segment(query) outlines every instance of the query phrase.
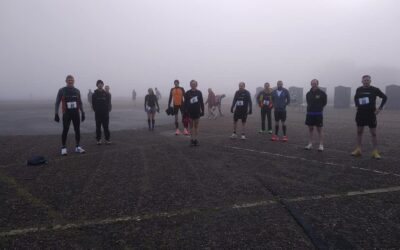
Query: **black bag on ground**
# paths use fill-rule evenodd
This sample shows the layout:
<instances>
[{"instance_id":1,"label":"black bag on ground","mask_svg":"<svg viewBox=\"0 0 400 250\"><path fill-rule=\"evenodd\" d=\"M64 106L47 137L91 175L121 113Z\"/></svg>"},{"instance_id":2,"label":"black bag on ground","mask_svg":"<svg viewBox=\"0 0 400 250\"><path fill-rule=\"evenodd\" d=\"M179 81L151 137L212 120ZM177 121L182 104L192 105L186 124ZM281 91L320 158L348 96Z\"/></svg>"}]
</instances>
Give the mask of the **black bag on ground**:
<instances>
[{"instance_id":1,"label":"black bag on ground","mask_svg":"<svg viewBox=\"0 0 400 250\"><path fill-rule=\"evenodd\" d=\"M35 156L31 157L31 158L27 160L27 165L30 166L36 166L46 164L48 163L47 159L43 156Z\"/></svg>"}]
</instances>

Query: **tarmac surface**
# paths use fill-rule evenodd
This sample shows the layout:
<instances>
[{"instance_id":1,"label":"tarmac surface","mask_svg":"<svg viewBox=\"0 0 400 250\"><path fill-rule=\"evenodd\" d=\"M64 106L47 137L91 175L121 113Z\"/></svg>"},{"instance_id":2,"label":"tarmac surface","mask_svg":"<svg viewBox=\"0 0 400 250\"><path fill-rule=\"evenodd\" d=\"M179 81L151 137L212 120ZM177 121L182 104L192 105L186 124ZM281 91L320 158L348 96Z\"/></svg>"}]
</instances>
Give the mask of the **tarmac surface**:
<instances>
[{"instance_id":1,"label":"tarmac surface","mask_svg":"<svg viewBox=\"0 0 400 250\"><path fill-rule=\"evenodd\" d=\"M225 116L212 121L202 117L200 124L199 147L190 147L188 137L174 135L171 116L159 115L160 123L153 132L140 128L146 121L141 109L130 112L115 106L115 111L123 116L114 115L116 121L111 121L112 145L95 146L93 121L88 117L86 134L82 134L82 144L87 152L81 155L73 154L73 130L69 136L69 156L60 157L60 134L44 133L39 129L30 131L29 135L20 135L19 129L7 126L2 115L1 125L14 135L0 135L0 249L385 249L400 249L400 177L399 136L400 112L384 111L378 117L378 137L383 160L370 159L370 136L366 130L362 158L353 158L349 155L355 144L354 109L339 110L327 109L325 113L325 152L315 150L306 151L302 148L307 144L307 129L304 124L305 114L299 107L288 109L288 142L271 142L268 134L258 134L260 120L259 109L255 107L248 121L247 140L231 140L232 118L225 105ZM49 160L48 165L27 167L25 162L31 155L45 155ZM133 114L133 129L120 130L126 114ZM53 130L60 133L62 128L58 126ZM34 119L25 113L24 119ZM53 126L50 115L48 126ZM43 118L47 109L43 107ZM3 107L2 112L9 112ZM32 123L26 127L36 126Z\"/></svg>"}]
</instances>

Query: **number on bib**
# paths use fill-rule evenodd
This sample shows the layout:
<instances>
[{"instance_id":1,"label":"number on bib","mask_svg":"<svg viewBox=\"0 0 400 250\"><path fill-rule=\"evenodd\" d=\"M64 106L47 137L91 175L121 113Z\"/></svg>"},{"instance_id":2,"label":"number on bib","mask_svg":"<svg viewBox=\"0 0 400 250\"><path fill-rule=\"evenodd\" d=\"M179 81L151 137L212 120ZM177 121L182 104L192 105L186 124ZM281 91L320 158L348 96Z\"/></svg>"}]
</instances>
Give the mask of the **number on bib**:
<instances>
[{"instance_id":1,"label":"number on bib","mask_svg":"<svg viewBox=\"0 0 400 250\"><path fill-rule=\"evenodd\" d=\"M198 102L198 98L199 97L195 96L190 99L190 103L193 104Z\"/></svg>"},{"instance_id":2,"label":"number on bib","mask_svg":"<svg viewBox=\"0 0 400 250\"><path fill-rule=\"evenodd\" d=\"M236 102L236 106L240 106L238 107L243 106L244 106L244 101L243 100L239 100Z\"/></svg>"},{"instance_id":3,"label":"number on bib","mask_svg":"<svg viewBox=\"0 0 400 250\"><path fill-rule=\"evenodd\" d=\"M263 104L267 106L268 104L269 106L269 100L265 100L264 99Z\"/></svg>"},{"instance_id":4,"label":"number on bib","mask_svg":"<svg viewBox=\"0 0 400 250\"><path fill-rule=\"evenodd\" d=\"M370 103L369 101L369 97L361 97L363 98L359 98L359 105L366 105Z\"/></svg>"},{"instance_id":5,"label":"number on bib","mask_svg":"<svg viewBox=\"0 0 400 250\"><path fill-rule=\"evenodd\" d=\"M77 102L67 102L66 105L67 103L66 107L67 105L67 109L76 109L77 107Z\"/></svg>"}]
</instances>

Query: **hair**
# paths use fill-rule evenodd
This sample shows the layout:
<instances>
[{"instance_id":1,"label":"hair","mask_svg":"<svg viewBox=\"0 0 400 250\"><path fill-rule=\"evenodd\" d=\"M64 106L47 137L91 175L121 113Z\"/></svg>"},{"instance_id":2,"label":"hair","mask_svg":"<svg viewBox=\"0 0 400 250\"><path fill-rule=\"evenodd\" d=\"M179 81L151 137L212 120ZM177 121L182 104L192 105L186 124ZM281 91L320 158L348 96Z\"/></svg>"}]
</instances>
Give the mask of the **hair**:
<instances>
[{"instance_id":1,"label":"hair","mask_svg":"<svg viewBox=\"0 0 400 250\"><path fill-rule=\"evenodd\" d=\"M319 84L319 83L318 79L312 79L311 82L316 81L317 83L318 86Z\"/></svg>"},{"instance_id":2,"label":"hair","mask_svg":"<svg viewBox=\"0 0 400 250\"><path fill-rule=\"evenodd\" d=\"M243 82L239 82L239 85L243 84L245 86L246 85L245 82L241 81Z\"/></svg>"},{"instance_id":3,"label":"hair","mask_svg":"<svg viewBox=\"0 0 400 250\"><path fill-rule=\"evenodd\" d=\"M364 75L363 74L362 79L367 78L371 78L371 76L369 75Z\"/></svg>"},{"instance_id":4,"label":"hair","mask_svg":"<svg viewBox=\"0 0 400 250\"><path fill-rule=\"evenodd\" d=\"M70 79L74 79L75 78L71 75L67 75L66 78L66 80Z\"/></svg>"},{"instance_id":5,"label":"hair","mask_svg":"<svg viewBox=\"0 0 400 250\"><path fill-rule=\"evenodd\" d=\"M192 80L191 79L190 84L195 83L197 85L198 84L196 80Z\"/></svg>"},{"instance_id":6,"label":"hair","mask_svg":"<svg viewBox=\"0 0 400 250\"><path fill-rule=\"evenodd\" d=\"M265 82L264 84L264 88L266 84L270 85L270 83L269 82Z\"/></svg>"},{"instance_id":7,"label":"hair","mask_svg":"<svg viewBox=\"0 0 400 250\"><path fill-rule=\"evenodd\" d=\"M150 92L150 94L154 95L154 92L152 88L150 88L149 87L148 92Z\"/></svg>"},{"instance_id":8,"label":"hair","mask_svg":"<svg viewBox=\"0 0 400 250\"><path fill-rule=\"evenodd\" d=\"M179 85L179 80L174 80L174 84L178 83Z\"/></svg>"},{"instance_id":9,"label":"hair","mask_svg":"<svg viewBox=\"0 0 400 250\"><path fill-rule=\"evenodd\" d=\"M100 84L104 84L102 80L97 80L96 85L97 86Z\"/></svg>"}]
</instances>

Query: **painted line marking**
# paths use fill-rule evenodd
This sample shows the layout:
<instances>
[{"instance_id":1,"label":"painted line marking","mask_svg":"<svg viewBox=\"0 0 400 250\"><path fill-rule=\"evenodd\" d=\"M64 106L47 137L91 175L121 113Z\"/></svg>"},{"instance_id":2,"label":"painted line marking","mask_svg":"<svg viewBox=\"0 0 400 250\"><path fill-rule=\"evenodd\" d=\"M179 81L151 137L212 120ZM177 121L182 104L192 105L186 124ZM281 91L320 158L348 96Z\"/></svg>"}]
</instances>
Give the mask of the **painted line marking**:
<instances>
[{"instance_id":1,"label":"painted line marking","mask_svg":"<svg viewBox=\"0 0 400 250\"><path fill-rule=\"evenodd\" d=\"M249 149L232 146L225 146L226 148L230 148L232 149L245 151L262 154L266 154L278 157L282 157L284 158L298 160L315 163L324 165L341 167L345 167L364 171L369 172L375 173L383 175L390 175L398 177L400 177L400 174L389 172L377 170L364 168L361 167L349 166L342 164L335 163L331 162L324 162L316 160L312 160L301 157L293 156L289 156L281 154L268 152L266 151L260 151L252 149Z\"/></svg>"},{"instance_id":2,"label":"painted line marking","mask_svg":"<svg viewBox=\"0 0 400 250\"><path fill-rule=\"evenodd\" d=\"M128 216L113 218L109 218L97 220L90 220L76 223L60 224L38 227L23 228L0 232L0 237L17 236L32 233L59 231L81 228L91 226L117 224L115 223L128 222L138 222L146 220L161 218L168 218L210 211L217 211L233 209L242 209L260 207L266 206L274 204L279 204L277 200L271 199L273 200L262 200L249 203L235 204L224 207L218 207L202 209L192 209L180 210L173 212L162 212L149 214ZM392 187L364 190L351 191L342 193L307 196L291 198L282 198L281 200L291 203L297 202L321 200L327 199L349 197L372 194L396 192L400 192L400 186L394 186Z\"/></svg>"}]
</instances>

